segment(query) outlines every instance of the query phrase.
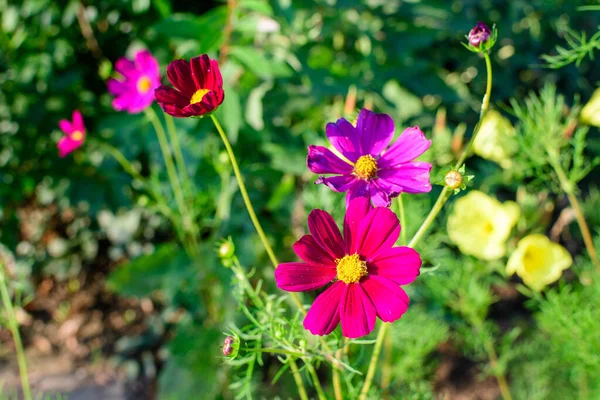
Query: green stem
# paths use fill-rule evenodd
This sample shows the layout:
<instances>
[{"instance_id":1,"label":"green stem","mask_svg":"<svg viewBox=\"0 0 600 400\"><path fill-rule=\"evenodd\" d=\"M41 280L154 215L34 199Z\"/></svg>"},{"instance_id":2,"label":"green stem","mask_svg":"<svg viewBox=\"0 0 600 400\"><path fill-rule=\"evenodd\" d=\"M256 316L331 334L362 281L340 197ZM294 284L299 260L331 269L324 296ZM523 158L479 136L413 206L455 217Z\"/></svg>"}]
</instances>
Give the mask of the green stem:
<instances>
[{"instance_id":1,"label":"green stem","mask_svg":"<svg viewBox=\"0 0 600 400\"><path fill-rule=\"evenodd\" d=\"M0 263L0 290L3 304L8 316L8 322L9 328L12 334L17 356L17 360L19 368L22 389L24 398L27 400L31 400L32 398L28 376L27 369L27 365L23 347L19 331L18 323L12 302L8 290L6 283L5 269L4 265Z\"/></svg>"},{"instance_id":2,"label":"green stem","mask_svg":"<svg viewBox=\"0 0 600 400\"><path fill-rule=\"evenodd\" d=\"M169 180L178 208L182 221L182 225L188 244L192 250L191 256L196 256L196 247L193 243L193 238L188 236L188 232L191 232L192 221L188 214L183 195L181 184L178 177L173 160L168 140L164 129L152 107L146 107L145 112L146 116L151 122L156 132L163 157Z\"/></svg>"},{"instance_id":3,"label":"green stem","mask_svg":"<svg viewBox=\"0 0 600 400\"><path fill-rule=\"evenodd\" d=\"M298 367L294 358L290 358L290 367L292 371L292 374L296 384L299 394L301 400L308 400L308 397L303 383L302 378L300 375Z\"/></svg>"},{"instance_id":4,"label":"green stem","mask_svg":"<svg viewBox=\"0 0 600 400\"><path fill-rule=\"evenodd\" d=\"M397 201L400 218L401 232L401 244L404 245L407 243L407 237L406 220L404 207L403 202L403 197L401 193L397 198Z\"/></svg>"},{"instance_id":5,"label":"green stem","mask_svg":"<svg viewBox=\"0 0 600 400\"><path fill-rule=\"evenodd\" d=\"M573 210L583 238L586 249L596 270L600 273L600 261L597 255L589 228L579 202L575 193L575 185L569 180L560 163L558 155L554 149L547 149L550 163L557 175L562 189L567 195L570 204Z\"/></svg>"},{"instance_id":6,"label":"green stem","mask_svg":"<svg viewBox=\"0 0 600 400\"><path fill-rule=\"evenodd\" d=\"M312 378L319 400L327 400L327 398L323 390L318 376L312 364L306 362L306 366Z\"/></svg>"},{"instance_id":7,"label":"green stem","mask_svg":"<svg viewBox=\"0 0 600 400\"><path fill-rule=\"evenodd\" d=\"M192 188L190 179L188 174L176 129L174 122L174 118L167 114L165 117L166 124L168 133L172 144L180 180L183 184L184 195L192 195Z\"/></svg>"},{"instance_id":8,"label":"green stem","mask_svg":"<svg viewBox=\"0 0 600 400\"><path fill-rule=\"evenodd\" d=\"M343 395L340 376L338 369L334 367L332 370L333 376L333 381L334 393L336 400L343 400ZM341 360L343 355L343 351L345 338L342 336L340 343L339 348L336 353L336 359Z\"/></svg>"},{"instance_id":9,"label":"green stem","mask_svg":"<svg viewBox=\"0 0 600 400\"><path fill-rule=\"evenodd\" d=\"M372 356L370 361L367 374L360 395L359 400L365 400L369 391L371 384L373 380L376 368L377 361L378 361L384 339L387 332L388 323L382 323L378 333Z\"/></svg>"},{"instance_id":10,"label":"green stem","mask_svg":"<svg viewBox=\"0 0 600 400\"><path fill-rule=\"evenodd\" d=\"M244 203L257 233L269 257L274 268L278 267L279 263L259 221L253 207L250 199L234 153L228 138L215 115L212 113L211 118L223 142L229 157ZM306 315L306 311L298 296L292 292L290 294L294 302L305 316Z\"/></svg>"},{"instance_id":11,"label":"green stem","mask_svg":"<svg viewBox=\"0 0 600 400\"><path fill-rule=\"evenodd\" d=\"M484 56L486 64L487 76L487 80L486 91L482 103L479 120L474 129L473 133L469 142L456 163L454 169L457 170L463 165L472 147L474 141L479 131L481 124L489 107L492 85L492 70L491 61L488 52L484 51ZM408 246L413 248L417 246L422 237L426 233L450 196L451 192L450 188L445 186L436 201L433 207L413 238L409 242ZM387 324L383 323L378 333L374 349L369 365L366 378L361 391L360 399L364 400L370 388L372 382L380 352L384 341L387 329ZM501 379L498 377L499 385ZM501 378L505 381L504 377Z\"/></svg>"}]
</instances>

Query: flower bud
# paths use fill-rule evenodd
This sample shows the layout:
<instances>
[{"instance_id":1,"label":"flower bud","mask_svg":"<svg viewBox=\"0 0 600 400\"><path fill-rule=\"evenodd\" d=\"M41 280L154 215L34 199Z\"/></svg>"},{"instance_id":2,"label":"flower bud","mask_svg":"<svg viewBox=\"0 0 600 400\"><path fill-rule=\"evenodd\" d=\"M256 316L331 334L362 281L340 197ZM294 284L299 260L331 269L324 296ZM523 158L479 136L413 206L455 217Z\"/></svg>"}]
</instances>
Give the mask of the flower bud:
<instances>
[{"instance_id":1,"label":"flower bud","mask_svg":"<svg viewBox=\"0 0 600 400\"><path fill-rule=\"evenodd\" d=\"M218 252L220 257L225 258L230 257L234 254L235 250L233 243L232 243L228 241L224 241L220 246Z\"/></svg>"},{"instance_id":2,"label":"flower bud","mask_svg":"<svg viewBox=\"0 0 600 400\"><path fill-rule=\"evenodd\" d=\"M239 339L235 337L231 336L227 336L224 340L222 350L223 356L230 358L234 358L237 356L239 348Z\"/></svg>"},{"instance_id":3,"label":"flower bud","mask_svg":"<svg viewBox=\"0 0 600 400\"><path fill-rule=\"evenodd\" d=\"M479 47L487 42L492 34L492 32L488 26L484 23L479 21L473 29L469 32L468 39L470 45L474 47Z\"/></svg>"},{"instance_id":4,"label":"flower bud","mask_svg":"<svg viewBox=\"0 0 600 400\"><path fill-rule=\"evenodd\" d=\"M444 180L445 185L447 186L451 189L457 189L461 187L463 183L463 178L462 174L458 171L455 170L451 170L445 175Z\"/></svg>"}]
</instances>

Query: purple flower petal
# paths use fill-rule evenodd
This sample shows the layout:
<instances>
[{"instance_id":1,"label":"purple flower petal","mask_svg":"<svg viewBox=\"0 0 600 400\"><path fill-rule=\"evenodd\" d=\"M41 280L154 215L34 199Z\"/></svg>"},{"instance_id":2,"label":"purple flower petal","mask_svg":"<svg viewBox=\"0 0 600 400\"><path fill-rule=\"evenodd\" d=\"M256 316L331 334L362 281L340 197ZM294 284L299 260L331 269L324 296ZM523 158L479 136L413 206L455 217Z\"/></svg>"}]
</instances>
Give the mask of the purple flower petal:
<instances>
[{"instance_id":1,"label":"purple flower petal","mask_svg":"<svg viewBox=\"0 0 600 400\"><path fill-rule=\"evenodd\" d=\"M345 288L340 305L340 316L342 327L342 335L349 338L358 338L369 334L374 329L376 320L376 310L371 300L360 285L362 284L348 284Z\"/></svg>"},{"instance_id":2,"label":"purple flower petal","mask_svg":"<svg viewBox=\"0 0 600 400\"><path fill-rule=\"evenodd\" d=\"M342 282L338 281L328 288L316 298L306 316L303 323L304 327L314 335L319 335L321 336L330 334L337 326L340 320L340 315L339 311L340 305L340 301L346 285Z\"/></svg>"},{"instance_id":3,"label":"purple flower petal","mask_svg":"<svg viewBox=\"0 0 600 400\"><path fill-rule=\"evenodd\" d=\"M305 235L293 245L293 249L298 257L307 263L317 266L323 266L327 267L330 266L334 268L336 267L335 261L329 253L319 245L311 235Z\"/></svg>"},{"instance_id":4,"label":"purple flower petal","mask_svg":"<svg viewBox=\"0 0 600 400\"><path fill-rule=\"evenodd\" d=\"M357 244L357 248L362 256L368 261L374 259L379 253L392 247L398 238L400 233L400 225L396 214L387 208L381 207L377 207L370 211L365 218L360 224L356 238Z\"/></svg>"},{"instance_id":5,"label":"purple flower petal","mask_svg":"<svg viewBox=\"0 0 600 400\"><path fill-rule=\"evenodd\" d=\"M369 274L381 276L391 280L400 285L404 285L412 283L419 274L422 263L420 256L414 249L407 247L394 247L381 252L374 258L372 259L368 265Z\"/></svg>"},{"instance_id":6,"label":"purple flower petal","mask_svg":"<svg viewBox=\"0 0 600 400\"><path fill-rule=\"evenodd\" d=\"M370 198L370 183L363 179L357 179L354 183L349 189L346 198L346 206L347 208L353 199L364 197L362 198Z\"/></svg>"},{"instance_id":7,"label":"purple flower petal","mask_svg":"<svg viewBox=\"0 0 600 400\"><path fill-rule=\"evenodd\" d=\"M331 215L323 210L316 209L311 212L308 217L308 224L309 230L315 241L335 259L341 258L345 255L343 247L343 240L340 231Z\"/></svg>"},{"instance_id":8,"label":"purple flower petal","mask_svg":"<svg viewBox=\"0 0 600 400\"><path fill-rule=\"evenodd\" d=\"M383 154L378 160L378 165L381 169L394 167L412 161L424 153L431 146L431 140L427 140L422 131L417 127L413 127L411 128L407 128L389 148Z\"/></svg>"},{"instance_id":9,"label":"purple flower petal","mask_svg":"<svg viewBox=\"0 0 600 400\"><path fill-rule=\"evenodd\" d=\"M377 207L389 207L391 204L391 199L398 196L400 192L394 185L388 184L380 179L376 179L370 182L370 196L374 206Z\"/></svg>"},{"instance_id":10,"label":"purple flower petal","mask_svg":"<svg viewBox=\"0 0 600 400\"><path fill-rule=\"evenodd\" d=\"M349 175L343 175L328 177L320 177L314 184L324 184L333 190L337 192L345 192L351 189L359 180L353 175L347 174Z\"/></svg>"},{"instance_id":11,"label":"purple flower petal","mask_svg":"<svg viewBox=\"0 0 600 400\"><path fill-rule=\"evenodd\" d=\"M356 238L360 224L372 209L369 199L364 197L358 197L360 198L353 199L348 206L344 221L343 230L344 228L345 254L354 254L358 252L357 242Z\"/></svg>"},{"instance_id":12,"label":"purple flower petal","mask_svg":"<svg viewBox=\"0 0 600 400\"><path fill-rule=\"evenodd\" d=\"M330 150L325 147L312 145L308 147L307 166L313 173L320 174L350 174L353 170L353 166L342 160Z\"/></svg>"},{"instance_id":13,"label":"purple flower petal","mask_svg":"<svg viewBox=\"0 0 600 400\"><path fill-rule=\"evenodd\" d=\"M377 171L379 179L383 181L383 184L390 184L395 185L402 189L402 192L413 193L425 193L431 191L430 176L431 164L424 162L410 162L394 168L388 168Z\"/></svg>"},{"instance_id":14,"label":"purple flower petal","mask_svg":"<svg viewBox=\"0 0 600 400\"><path fill-rule=\"evenodd\" d=\"M337 273L335 266L328 267L311 265L303 262L290 262L279 264L275 271L275 278L277 286L281 289L291 292L299 292L313 290L321 287L331 282L336 277Z\"/></svg>"},{"instance_id":15,"label":"purple flower petal","mask_svg":"<svg viewBox=\"0 0 600 400\"><path fill-rule=\"evenodd\" d=\"M377 315L382 321L391 323L399 319L405 313L408 308L410 300L404 290L391 280L375 275L371 275L360 283L373 303L377 312Z\"/></svg>"},{"instance_id":16,"label":"purple flower petal","mask_svg":"<svg viewBox=\"0 0 600 400\"><path fill-rule=\"evenodd\" d=\"M362 155L370 154L371 156L376 157L388 146L394 135L394 123L391 117L386 114L378 114L366 109L362 109L358 116L356 128L362 144Z\"/></svg>"},{"instance_id":17,"label":"purple flower petal","mask_svg":"<svg viewBox=\"0 0 600 400\"><path fill-rule=\"evenodd\" d=\"M135 62L137 65L140 72L149 77L153 78L159 75L159 66L157 61L148 50L143 50L136 53L135 58Z\"/></svg>"},{"instance_id":18,"label":"purple flower petal","mask_svg":"<svg viewBox=\"0 0 600 400\"><path fill-rule=\"evenodd\" d=\"M354 163L362 154L360 138L355 127L345 119L341 118L335 123L328 123L326 127L326 133L329 140L336 149L345 157Z\"/></svg>"}]
</instances>

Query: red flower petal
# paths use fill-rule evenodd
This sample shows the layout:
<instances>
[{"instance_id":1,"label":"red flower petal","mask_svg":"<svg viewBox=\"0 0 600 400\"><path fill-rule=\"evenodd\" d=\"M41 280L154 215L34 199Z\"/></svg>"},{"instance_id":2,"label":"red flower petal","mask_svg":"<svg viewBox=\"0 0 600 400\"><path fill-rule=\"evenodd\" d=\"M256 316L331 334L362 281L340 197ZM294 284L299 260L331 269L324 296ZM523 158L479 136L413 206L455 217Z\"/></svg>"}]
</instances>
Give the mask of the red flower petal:
<instances>
[{"instance_id":1,"label":"red flower petal","mask_svg":"<svg viewBox=\"0 0 600 400\"><path fill-rule=\"evenodd\" d=\"M377 316L384 322L393 322L399 319L405 313L408 308L410 300L404 290L395 283L388 279L375 275L370 275L360 283L373 303L377 312Z\"/></svg>"},{"instance_id":2,"label":"red flower petal","mask_svg":"<svg viewBox=\"0 0 600 400\"><path fill-rule=\"evenodd\" d=\"M310 233L316 241L323 249L327 250L334 259L341 258L345 255L343 247L343 240L339 229L330 214L322 210L312 210L308 217L308 225Z\"/></svg>"},{"instance_id":3,"label":"red flower petal","mask_svg":"<svg viewBox=\"0 0 600 400\"><path fill-rule=\"evenodd\" d=\"M342 282L338 281L328 288L315 299L303 322L304 327L314 335L319 335L321 336L330 334L337 326L340 320L340 301L346 285Z\"/></svg>"},{"instance_id":4,"label":"red flower petal","mask_svg":"<svg viewBox=\"0 0 600 400\"><path fill-rule=\"evenodd\" d=\"M378 275L391 280L400 285L404 285L412 283L419 274L422 261L419 254L414 249L407 247L394 247L381 252L369 262L368 267L369 274Z\"/></svg>"},{"instance_id":5,"label":"red flower petal","mask_svg":"<svg viewBox=\"0 0 600 400\"><path fill-rule=\"evenodd\" d=\"M167 67L167 77L171 84L187 98L186 103L189 104L190 99L197 89L193 80L191 70L190 63L181 59L171 61Z\"/></svg>"},{"instance_id":6,"label":"red flower petal","mask_svg":"<svg viewBox=\"0 0 600 400\"><path fill-rule=\"evenodd\" d=\"M317 266L336 267L334 259L326 250L321 247L311 235L305 235L293 245L293 249L299 258L308 263Z\"/></svg>"},{"instance_id":7,"label":"red flower petal","mask_svg":"<svg viewBox=\"0 0 600 400\"><path fill-rule=\"evenodd\" d=\"M391 248L399 237L400 231L400 225L397 216L390 209L382 207L377 207L370 211L363 221L360 224L356 238L356 247L361 255L365 257L367 260L371 260L380 252Z\"/></svg>"},{"instance_id":8,"label":"red flower petal","mask_svg":"<svg viewBox=\"0 0 600 400\"><path fill-rule=\"evenodd\" d=\"M376 320L376 310L371 300L360 285L362 284L348 284L345 289L340 305L340 315L342 326L342 335L349 338L358 338L369 334L374 329Z\"/></svg>"},{"instance_id":9,"label":"red flower petal","mask_svg":"<svg viewBox=\"0 0 600 400\"><path fill-rule=\"evenodd\" d=\"M336 276L336 270L334 266L329 267L319 266L298 262L280 263L275 271L275 277L277 285L280 289L292 292L299 292L313 290L321 287L331 282Z\"/></svg>"},{"instance_id":10,"label":"red flower petal","mask_svg":"<svg viewBox=\"0 0 600 400\"><path fill-rule=\"evenodd\" d=\"M363 221L368 213L373 209L368 198L360 197L359 198L353 199L348 206L344 221L343 231L344 229L345 253L350 254L354 254L359 251L356 238L361 221Z\"/></svg>"}]
</instances>

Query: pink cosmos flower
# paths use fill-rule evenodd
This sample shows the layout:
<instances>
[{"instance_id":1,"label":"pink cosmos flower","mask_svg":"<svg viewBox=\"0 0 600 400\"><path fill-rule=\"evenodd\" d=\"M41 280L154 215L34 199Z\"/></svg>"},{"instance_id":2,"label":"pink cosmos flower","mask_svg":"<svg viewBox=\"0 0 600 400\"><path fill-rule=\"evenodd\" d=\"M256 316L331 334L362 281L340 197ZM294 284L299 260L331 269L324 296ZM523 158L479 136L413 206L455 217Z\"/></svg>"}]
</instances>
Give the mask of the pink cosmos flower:
<instances>
[{"instance_id":1,"label":"pink cosmos flower","mask_svg":"<svg viewBox=\"0 0 600 400\"><path fill-rule=\"evenodd\" d=\"M395 142L388 148L395 131L393 119L387 114L378 114L366 109L361 109L354 127L348 120L341 118L335 123L329 123L326 127L327 136L332 145L345 159L341 158L326 147L312 145L308 147L307 167L316 174L338 174L329 178L322 176L315 182L324 184L338 192L347 192L347 204L356 197L369 197L374 205L388 207L391 203L391 199L402 193L422 193L431 191L429 179L431 163L413 161L430 147L431 143L418 127L407 128Z\"/></svg>"},{"instance_id":2,"label":"pink cosmos flower","mask_svg":"<svg viewBox=\"0 0 600 400\"><path fill-rule=\"evenodd\" d=\"M309 235L304 236L292 247L302 262L281 263L275 271L276 285L285 291L296 292L314 290L333 282L328 288L317 297L304 320L304 327L315 335L326 335L332 332L341 320L342 334L351 339L369 334L375 328L376 316L385 322L393 322L400 318L408 308L409 298L400 286L413 282L419 274L422 262L418 253L409 247L393 247L400 233L399 220L392 211L383 207L373 208L367 198L358 198L351 201L346 214L343 229L343 238L332 216L323 210L313 210L308 217Z\"/></svg>"},{"instance_id":3,"label":"pink cosmos flower","mask_svg":"<svg viewBox=\"0 0 600 400\"><path fill-rule=\"evenodd\" d=\"M64 120L59 121L59 128L65 133L64 137L60 139L57 145L60 157L64 157L78 148L85 142L86 132L81 113L77 110L75 110L72 115L72 122Z\"/></svg>"},{"instance_id":4,"label":"pink cosmos flower","mask_svg":"<svg viewBox=\"0 0 600 400\"><path fill-rule=\"evenodd\" d=\"M118 60L115 65L115 70L122 75L123 80L109 79L108 84L108 90L115 98L112 103L115 110L120 111L125 110L130 113L139 113L152 104L154 100L154 92L156 88L160 86L161 82L159 66L157 61L148 50L144 50L136 53L134 61L123 57Z\"/></svg>"}]
</instances>

